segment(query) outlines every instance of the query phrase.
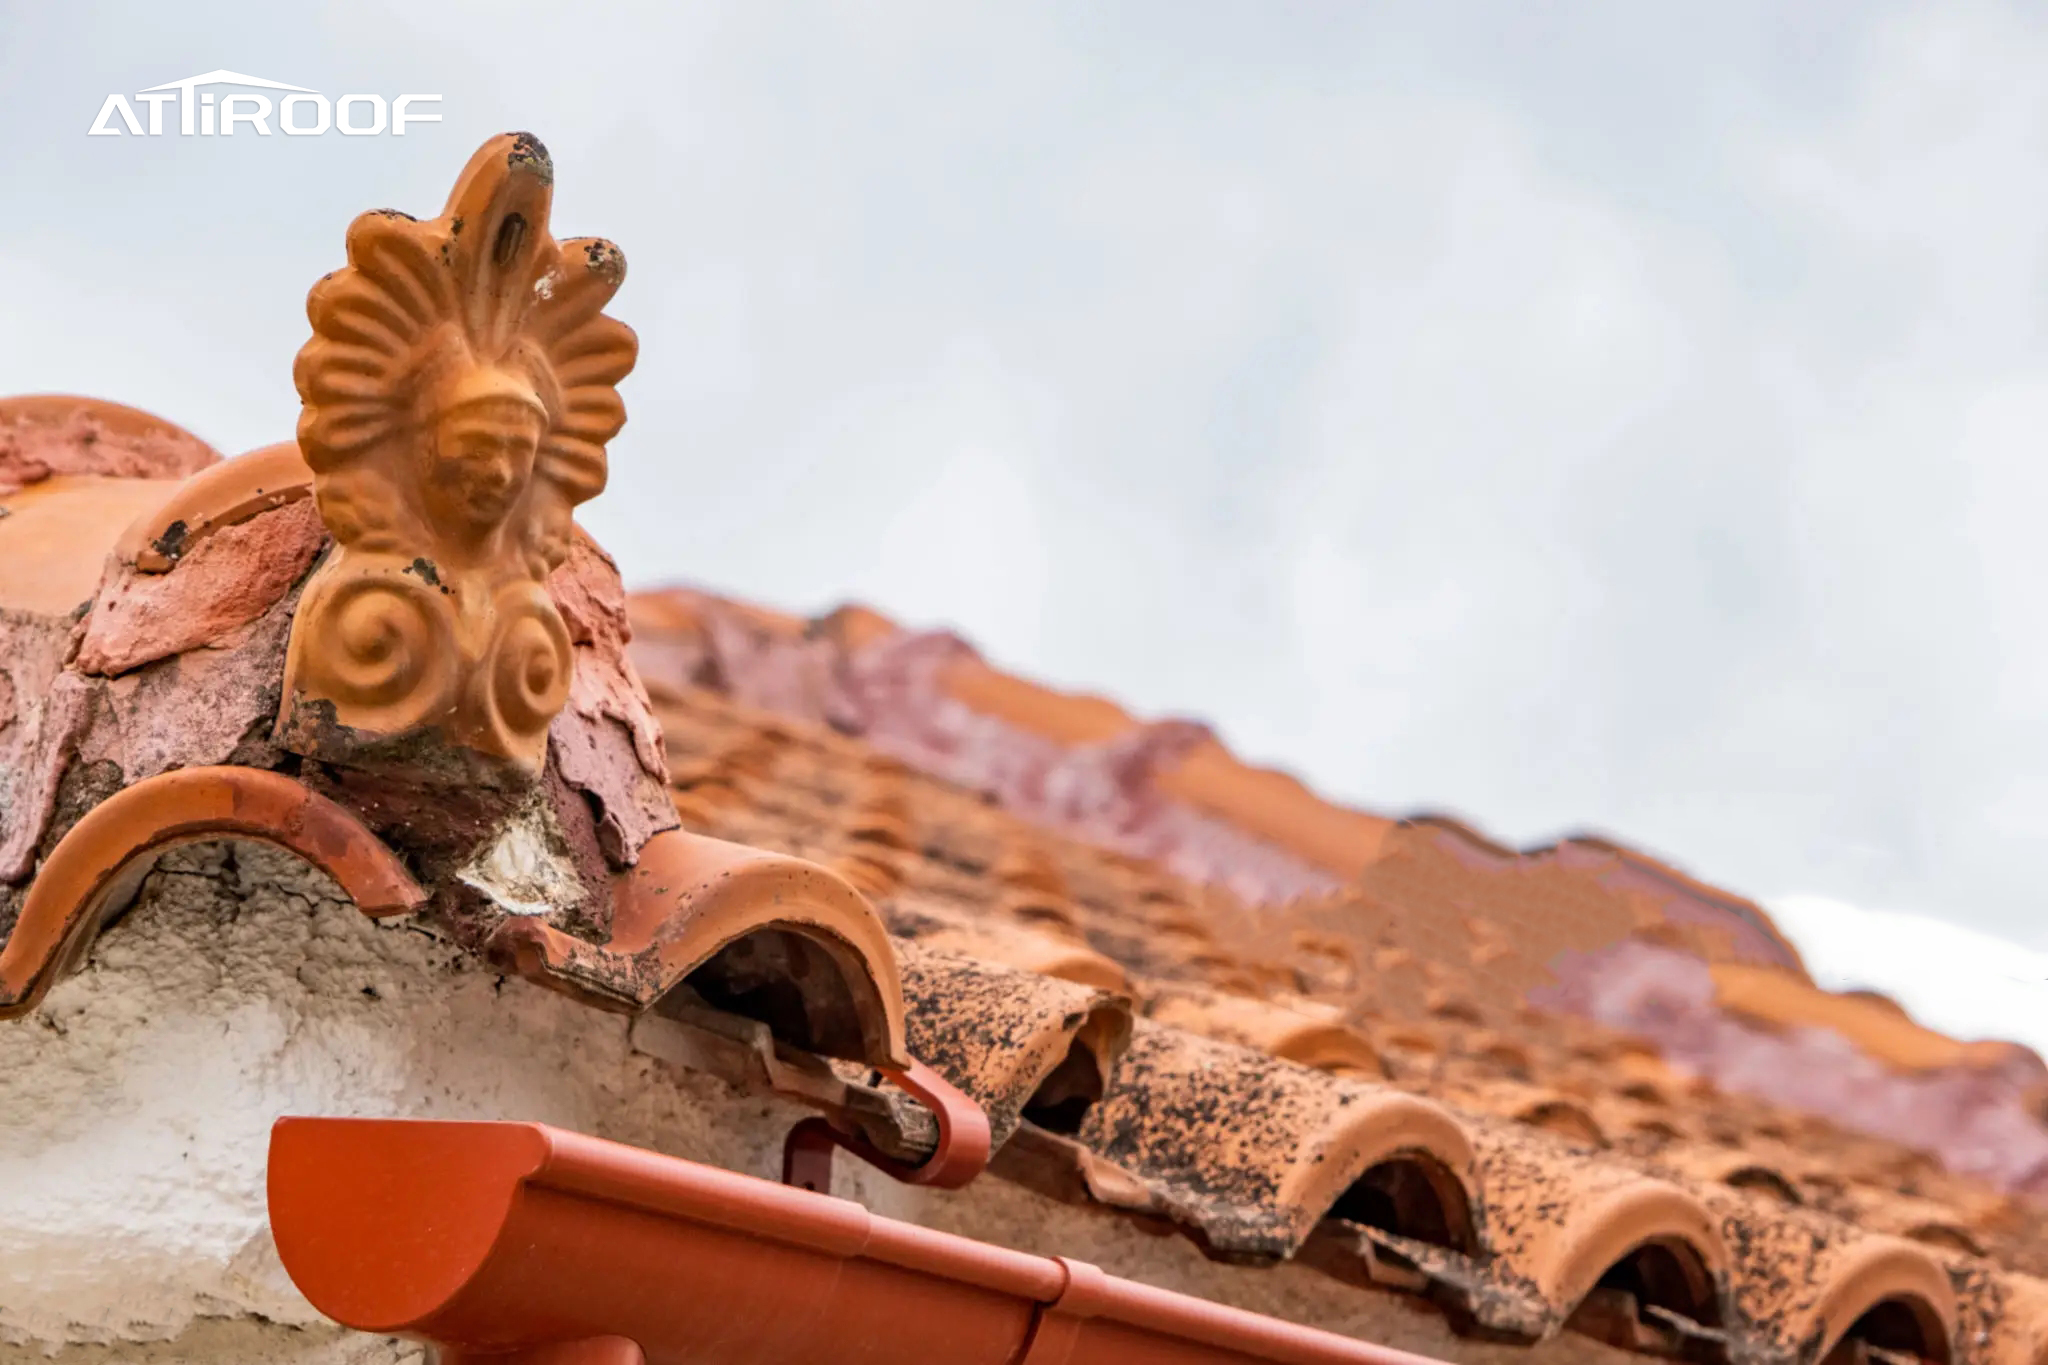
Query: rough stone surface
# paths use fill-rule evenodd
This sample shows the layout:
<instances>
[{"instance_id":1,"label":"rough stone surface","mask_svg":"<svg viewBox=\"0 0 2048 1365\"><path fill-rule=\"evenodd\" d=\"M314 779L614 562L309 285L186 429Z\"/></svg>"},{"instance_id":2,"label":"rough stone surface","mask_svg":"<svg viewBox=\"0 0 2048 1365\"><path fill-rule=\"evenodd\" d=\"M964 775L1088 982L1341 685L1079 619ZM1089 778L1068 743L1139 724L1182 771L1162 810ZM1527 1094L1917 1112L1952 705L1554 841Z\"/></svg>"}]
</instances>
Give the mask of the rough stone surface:
<instances>
[{"instance_id":1,"label":"rough stone surface","mask_svg":"<svg viewBox=\"0 0 2048 1365\"><path fill-rule=\"evenodd\" d=\"M291 602L287 599L212 645L149 664L114 679L89 679L96 691L96 712L76 751L83 762L114 762L130 784L173 768L236 761L265 765L276 756L266 737L278 707L282 661L291 622Z\"/></svg>"},{"instance_id":2,"label":"rough stone surface","mask_svg":"<svg viewBox=\"0 0 2048 1365\"><path fill-rule=\"evenodd\" d=\"M218 642L271 609L312 564L327 538L312 501L303 499L243 523L221 529L204 538L167 573L144 573L126 566L116 569L101 591L88 618L76 666L86 673L116 675L166 657Z\"/></svg>"},{"instance_id":3,"label":"rough stone surface","mask_svg":"<svg viewBox=\"0 0 2048 1365\"><path fill-rule=\"evenodd\" d=\"M127 918L100 938L84 971L57 986L38 1015L0 1027L0 1340L0 1362L290 1362L294 1365L413 1365L416 1347L325 1328L285 1278L265 1229L262 1187L267 1129L281 1113L536 1119L767 1177L775 1171L781 1135L801 1112L633 1052L624 1020L491 972L413 925L365 921L322 878L274 853L239 845L173 854ZM990 1178L951 1194L902 1187L839 1161L837 1189L884 1214L1037 1252L1076 1255L1133 1278L1475 1365L1551 1365L1622 1358L1575 1337L1531 1349L1455 1341L1435 1313L1397 1296L1352 1290L1299 1266L1257 1271L1208 1263L1187 1240L1158 1237L1103 1211L1070 1208Z\"/></svg>"},{"instance_id":4,"label":"rough stone surface","mask_svg":"<svg viewBox=\"0 0 2048 1365\"><path fill-rule=\"evenodd\" d=\"M208 646L150 663L112 680L61 669L41 684L37 700L0 733L0 883L18 883L27 877L41 851L63 830L52 826L60 784L73 765L107 765L119 774L120 786L178 767L234 761L266 766L276 758L264 735L278 706L278 682L291 619L291 601L281 599L256 619L234 629ZM15 666L40 675L39 663Z\"/></svg>"},{"instance_id":5,"label":"rough stone surface","mask_svg":"<svg viewBox=\"0 0 2048 1365\"><path fill-rule=\"evenodd\" d=\"M20 882L29 875L53 813L64 772L77 753L78 743L91 717L92 690L75 674L61 673L25 717L9 728L22 731L0 769L0 883Z\"/></svg>"},{"instance_id":6,"label":"rough stone surface","mask_svg":"<svg viewBox=\"0 0 2048 1365\"><path fill-rule=\"evenodd\" d=\"M600 841L608 859L618 867L630 866L649 837L679 824L667 790L668 776L660 726L644 687L626 651L632 633L626 614L624 589L615 564L587 535L575 535L568 558L550 577L547 585L569 630L575 661L568 704L549 729L551 757L563 780L594 803Z\"/></svg>"}]
</instances>

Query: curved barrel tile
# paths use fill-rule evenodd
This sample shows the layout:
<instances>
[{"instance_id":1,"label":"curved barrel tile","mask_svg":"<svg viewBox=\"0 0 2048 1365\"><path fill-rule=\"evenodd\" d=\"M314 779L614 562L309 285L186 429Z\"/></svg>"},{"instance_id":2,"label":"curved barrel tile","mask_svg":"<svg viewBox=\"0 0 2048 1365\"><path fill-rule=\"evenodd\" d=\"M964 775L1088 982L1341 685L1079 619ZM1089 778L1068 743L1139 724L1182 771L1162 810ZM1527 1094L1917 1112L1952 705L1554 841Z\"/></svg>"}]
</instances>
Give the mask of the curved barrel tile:
<instances>
[{"instance_id":1,"label":"curved barrel tile","mask_svg":"<svg viewBox=\"0 0 2048 1365\"><path fill-rule=\"evenodd\" d=\"M1610 1144L1609 1136L1593 1113L1580 1101L1555 1089L1511 1080L1491 1078L1447 1087L1447 1096L1454 1104L1545 1132L1573 1145L1589 1149L1606 1149Z\"/></svg>"},{"instance_id":2,"label":"curved barrel tile","mask_svg":"<svg viewBox=\"0 0 2048 1365\"><path fill-rule=\"evenodd\" d=\"M1900 1238L1870 1233L1804 1209L1772 1208L1770 1218L1758 1217L1759 1203L1736 1190L1707 1190L1702 1195L1727 1231L1733 1259L1735 1308L1777 1360L1815 1365L1853 1334L1877 1346L1947 1365L1954 1358L1958 1305L1952 1281L1934 1251Z\"/></svg>"},{"instance_id":3,"label":"curved barrel tile","mask_svg":"<svg viewBox=\"0 0 2048 1365\"><path fill-rule=\"evenodd\" d=\"M1753 1143L1734 1148L1678 1143L1658 1155L1659 1164L1702 1184L1745 1190L1785 1206L1798 1207L1806 1203L1794 1177L1794 1164L1786 1158L1792 1154Z\"/></svg>"},{"instance_id":4,"label":"curved barrel tile","mask_svg":"<svg viewBox=\"0 0 2048 1365\"><path fill-rule=\"evenodd\" d=\"M425 898L396 856L349 812L282 775L253 768L206 767L181 769L138 782L95 806L65 834L39 868L0 959L0 1019L27 1013L82 954L102 925L123 909L159 856L177 846L226 839L252 839L285 849L331 876L366 915L404 914L421 907Z\"/></svg>"},{"instance_id":5,"label":"curved barrel tile","mask_svg":"<svg viewBox=\"0 0 2048 1365\"><path fill-rule=\"evenodd\" d=\"M1496 1120L1475 1125L1474 1137L1487 1196L1488 1227L1500 1277L1533 1291L1535 1305L1508 1296L1481 1306L1481 1322L1496 1330L1532 1337L1554 1335L1611 1273L1651 1306L1716 1329L1727 1319L1730 1256L1713 1210L1687 1190L1626 1165L1575 1151L1546 1135ZM1663 1267L1655 1285L1631 1284L1628 1263L1647 1253Z\"/></svg>"},{"instance_id":6,"label":"curved barrel tile","mask_svg":"<svg viewBox=\"0 0 2048 1365\"><path fill-rule=\"evenodd\" d=\"M1109 1087L1132 1026L1128 1000L1086 987L898 939L897 950L906 1004L907 1043L912 1053L977 1102L990 1120L992 1146L1000 1147L1024 1118L1070 1133Z\"/></svg>"},{"instance_id":7,"label":"curved barrel tile","mask_svg":"<svg viewBox=\"0 0 2048 1365\"><path fill-rule=\"evenodd\" d=\"M180 479L220 460L218 452L187 430L143 410L103 400L71 395L45 394L0 398L0 493L54 476L91 476L122 479Z\"/></svg>"},{"instance_id":8,"label":"curved barrel tile","mask_svg":"<svg viewBox=\"0 0 2048 1365\"><path fill-rule=\"evenodd\" d=\"M1116 1085L1081 1126L1080 1141L1146 1189L1149 1205L1191 1229L1214 1255L1259 1258L1290 1255L1370 1168L1411 1155L1425 1159L1457 1180L1472 1208L1473 1156L1464 1132L1445 1109L1414 1096L1342 1080L1273 1057L1139 1020Z\"/></svg>"},{"instance_id":9,"label":"curved barrel tile","mask_svg":"<svg viewBox=\"0 0 2048 1365\"><path fill-rule=\"evenodd\" d=\"M1865 1329L1875 1345L1912 1353L1944 1364L1953 1357L1957 1310L1953 1287L1945 1270L1927 1250L1902 1239L1870 1235L1824 1259L1817 1267L1825 1277L1816 1300L1786 1315L1787 1332L1815 1361L1823 1360L1872 1313L1884 1313L1900 1320L1894 1323ZM1887 1338L1901 1331L1918 1335L1917 1343Z\"/></svg>"},{"instance_id":10,"label":"curved barrel tile","mask_svg":"<svg viewBox=\"0 0 2048 1365\"><path fill-rule=\"evenodd\" d=\"M124 527L172 495L178 485L175 480L110 478L91 475L56 475L14 490L0 485L0 543L0 611L63 619L75 612L98 593L110 553Z\"/></svg>"},{"instance_id":11,"label":"curved barrel tile","mask_svg":"<svg viewBox=\"0 0 2048 1365\"><path fill-rule=\"evenodd\" d=\"M1152 1020L1218 1040L1261 1050L1307 1067L1362 1079L1379 1080L1386 1075L1384 1063L1368 1038L1333 1015L1326 1017L1258 999L1185 986L1173 986L1156 994L1146 1012Z\"/></svg>"},{"instance_id":12,"label":"curved barrel tile","mask_svg":"<svg viewBox=\"0 0 2048 1365\"><path fill-rule=\"evenodd\" d=\"M646 1009L687 978L709 1004L754 1017L773 1012L777 1035L808 1050L899 1070L909 1067L902 988L890 939L873 907L840 877L808 861L671 829L647 841L634 868L613 878L613 937L601 946L566 933L534 917L508 916L491 934L488 952L525 976L607 1008L631 1012Z\"/></svg>"},{"instance_id":13,"label":"curved barrel tile","mask_svg":"<svg viewBox=\"0 0 2048 1365\"><path fill-rule=\"evenodd\" d=\"M164 502L129 523L113 551L122 562L148 573L166 573L186 553L210 534L312 494L313 475L294 440L262 447L206 467L180 484Z\"/></svg>"},{"instance_id":14,"label":"curved barrel tile","mask_svg":"<svg viewBox=\"0 0 2048 1365\"><path fill-rule=\"evenodd\" d=\"M2048 1365L2048 1283L2030 1276L2015 1274L1989 1275L1992 1303L1977 1326L1986 1339L1975 1356L1986 1365ZM1966 1333L1966 1339L1974 1337L1974 1333Z\"/></svg>"},{"instance_id":15,"label":"curved barrel tile","mask_svg":"<svg viewBox=\"0 0 2048 1365\"><path fill-rule=\"evenodd\" d=\"M1117 994L1129 991L1129 976L1117 963L1074 939L1023 925L990 919L973 919L921 903L911 904L900 898L890 911L889 922L895 933L930 947Z\"/></svg>"}]
</instances>

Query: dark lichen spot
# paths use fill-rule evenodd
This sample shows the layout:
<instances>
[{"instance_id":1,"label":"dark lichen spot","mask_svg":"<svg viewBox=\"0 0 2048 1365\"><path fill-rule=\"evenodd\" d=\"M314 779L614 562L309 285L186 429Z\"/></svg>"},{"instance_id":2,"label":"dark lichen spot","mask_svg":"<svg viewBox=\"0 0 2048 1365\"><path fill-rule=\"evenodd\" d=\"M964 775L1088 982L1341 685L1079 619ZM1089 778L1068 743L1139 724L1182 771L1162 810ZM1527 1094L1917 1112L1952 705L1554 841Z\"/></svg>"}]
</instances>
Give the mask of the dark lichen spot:
<instances>
[{"instance_id":1,"label":"dark lichen spot","mask_svg":"<svg viewBox=\"0 0 2048 1365\"><path fill-rule=\"evenodd\" d=\"M442 581L433 562L425 557L416 557L404 571L418 577L427 584L438 589L445 595L450 591Z\"/></svg>"},{"instance_id":2,"label":"dark lichen spot","mask_svg":"<svg viewBox=\"0 0 2048 1365\"><path fill-rule=\"evenodd\" d=\"M414 215L400 210L389 208L370 210L369 216L413 222L418 221Z\"/></svg>"},{"instance_id":3,"label":"dark lichen spot","mask_svg":"<svg viewBox=\"0 0 2048 1365\"><path fill-rule=\"evenodd\" d=\"M189 538L189 529L184 519L178 519L169 524L161 535L152 542L152 548L166 559L174 561L180 558Z\"/></svg>"},{"instance_id":4,"label":"dark lichen spot","mask_svg":"<svg viewBox=\"0 0 2048 1365\"><path fill-rule=\"evenodd\" d=\"M451 220L450 232L451 236L459 236L465 224L465 219L460 216L456 216Z\"/></svg>"},{"instance_id":5,"label":"dark lichen spot","mask_svg":"<svg viewBox=\"0 0 2048 1365\"><path fill-rule=\"evenodd\" d=\"M538 138L529 132L517 132L511 135L515 141L507 157L507 168L515 172L524 171L533 175L544 185L552 185L552 162L548 151Z\"/></svg>"}]
</instances>

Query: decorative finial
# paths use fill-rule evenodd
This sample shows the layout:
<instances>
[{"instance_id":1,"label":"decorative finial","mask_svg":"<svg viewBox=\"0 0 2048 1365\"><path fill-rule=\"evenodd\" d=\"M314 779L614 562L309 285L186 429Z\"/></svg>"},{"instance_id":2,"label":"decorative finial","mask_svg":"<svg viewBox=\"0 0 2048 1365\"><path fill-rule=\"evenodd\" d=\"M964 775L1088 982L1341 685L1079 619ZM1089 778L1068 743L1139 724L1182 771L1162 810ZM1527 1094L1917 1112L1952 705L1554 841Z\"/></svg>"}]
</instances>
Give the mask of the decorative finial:
<instances>
[{"instance_id":1,"label":"decorative finial","mask_svg":"<svg viewBox=\"0 0 2048 1365\"><path fill-rule=\"evenodd\" d=\"M625 421L616 386L632 369L638 346L632 330L601 312L625 278L623 253L597 238L557 242L548 230L553 171L546 149L528 133L493 137L467 163L440 217L423 222L389 209L360 215L347 232L348 265L317 282L307 300L314 337L300 350L293 373L303 406L297 434L335 550L310 579L298 607L286 665L280 739L298 752L338 759L394 739L430 736L537 771L545 760L547 728L568 697L573 663L570 636L543 582L569 551L572 509L605 487L607 442Z\"/></svg>"}]
</instances>

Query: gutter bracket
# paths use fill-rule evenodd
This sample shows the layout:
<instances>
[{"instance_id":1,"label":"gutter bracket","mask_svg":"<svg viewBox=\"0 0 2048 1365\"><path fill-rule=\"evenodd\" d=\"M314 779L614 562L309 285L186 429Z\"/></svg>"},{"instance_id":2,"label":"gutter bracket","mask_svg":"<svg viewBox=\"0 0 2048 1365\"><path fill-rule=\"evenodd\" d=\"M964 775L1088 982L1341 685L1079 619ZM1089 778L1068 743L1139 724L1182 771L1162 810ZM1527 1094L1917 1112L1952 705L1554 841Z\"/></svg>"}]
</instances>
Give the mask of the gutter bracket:
<instances>
[{"instance_id":1,"label":"gutter bracket","mask_svg":"<svg viewBox=\"0 0 2048 1365\"><path fill-rule=\"evenodd\" d=\"M919 1164L904 1163L881 1152L864 1134L841 1127L826 1118L805 1119L792 1128L784 1142L782 1183L829 1194L834 1148L841 1148L902 1183L946 1189L962 1188L984 1171L991 1155L991 1128L982 1108L921 1061L913 1060L908 1070L883 1069L880 1073L930 1110L936 1119L939 1140L931 1156Z\"/></svg>"},{"instance_id":2,"label":"gutter bracket","mask_svg":"<svg viewBox=\"0 0 2048 1365\"><path fill-rule=\"evenodd\" d=\"M1017 1365L1066 1365L1080 1336L1084 1320L1095 1317L1108 1299L1106 1274L1093 1264L1064 1257L1053 1257L1066 1276L1058 1298L1038 1306L1025 1349Z\"/></svg>"}]
</instances>

